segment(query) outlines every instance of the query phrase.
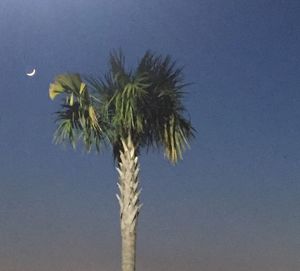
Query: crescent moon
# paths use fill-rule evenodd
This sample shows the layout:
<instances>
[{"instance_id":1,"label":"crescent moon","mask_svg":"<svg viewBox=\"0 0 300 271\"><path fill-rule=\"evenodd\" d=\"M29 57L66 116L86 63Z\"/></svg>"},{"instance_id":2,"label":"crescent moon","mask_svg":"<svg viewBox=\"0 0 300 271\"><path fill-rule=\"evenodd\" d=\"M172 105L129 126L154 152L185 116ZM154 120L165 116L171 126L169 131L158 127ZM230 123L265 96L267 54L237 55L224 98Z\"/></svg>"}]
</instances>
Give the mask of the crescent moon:
<instances>
[{"instance_id":1,"label":"crescent moon","mask_svg":"<svg viewBox=\"0 0 300 271\"><path fill-rule=\"evenodd\" d=\"M26 73L26 75L31 77L35 75L36 71L34 68L33 71L29 73Z\"/></svg>"}]
</instances>

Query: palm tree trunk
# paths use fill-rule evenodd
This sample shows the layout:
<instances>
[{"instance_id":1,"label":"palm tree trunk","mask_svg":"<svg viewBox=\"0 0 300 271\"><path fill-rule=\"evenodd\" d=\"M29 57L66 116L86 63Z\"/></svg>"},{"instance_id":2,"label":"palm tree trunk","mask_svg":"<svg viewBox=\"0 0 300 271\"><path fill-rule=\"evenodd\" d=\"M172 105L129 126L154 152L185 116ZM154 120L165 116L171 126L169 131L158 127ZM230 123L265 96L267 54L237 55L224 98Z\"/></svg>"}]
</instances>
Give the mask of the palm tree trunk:
<instances>
[{"instance_id":1,"label":"palm tree trunk","mask_svg":"<svg viewBox=\"0 0 300 271\"><path fill-rule=\"evenodd\" d=\"M130 136L126 140L122 140L123 150L120 154L120 161L117 170L119 174L119 181L118 186L120 195L117 195L120 207L120 222L121 226L122 248L122 271L135 271L136 239L136 230L138 214L141 207L139 203L139 195L141 191L139 188L139 179L138 181L139 167L138 158L135 153L135 149Z\"/></svg>"}]
</instances>

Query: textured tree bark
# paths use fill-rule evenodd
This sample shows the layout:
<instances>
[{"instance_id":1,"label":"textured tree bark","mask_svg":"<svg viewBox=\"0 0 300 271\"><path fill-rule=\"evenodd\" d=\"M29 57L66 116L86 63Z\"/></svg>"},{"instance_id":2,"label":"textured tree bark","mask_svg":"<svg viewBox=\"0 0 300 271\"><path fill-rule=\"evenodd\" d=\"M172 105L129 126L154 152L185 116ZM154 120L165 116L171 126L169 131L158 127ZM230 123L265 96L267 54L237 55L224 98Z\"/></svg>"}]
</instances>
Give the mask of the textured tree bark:
<instances>
[{"instance_id":1,"label":"textured tree bark","mask_svg":"<svg viewBox=\"0 0 300 271\"><path fill-rule=\"evenodd\" d=\"M120 222L121 226L122 248L122 271L135 271L136 259L136 231L138 214L141 207L139 203L139 197L140 193L138 176L139 174L139 167L138 158L135 153L135 149L130 136L126 140L122 140L123 148L125 150L120 153L120 161L117 170L119 174L119 181L118 185L119 191L119 195L116 195L118 199L120 207Z\"/></svg>"}]
</instances>

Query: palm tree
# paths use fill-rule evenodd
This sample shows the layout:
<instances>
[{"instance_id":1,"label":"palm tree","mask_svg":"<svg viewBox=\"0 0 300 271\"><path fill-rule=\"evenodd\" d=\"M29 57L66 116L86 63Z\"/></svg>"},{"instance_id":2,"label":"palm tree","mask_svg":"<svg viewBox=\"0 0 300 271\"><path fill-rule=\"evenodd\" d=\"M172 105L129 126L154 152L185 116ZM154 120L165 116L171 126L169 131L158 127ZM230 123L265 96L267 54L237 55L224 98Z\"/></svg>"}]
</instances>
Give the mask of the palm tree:
<instances>
[{"instance_id":1,"label":"palm tree","mask_svg":"<svg viewBox=\"0 0 300 271\"><path fill-rule=\"evenodd\" d=\"M169 56L164 57L147 51L138 64L136 69L128 71L125 67L125 60L122 51L110 53L108 72L101 79L83 78L78 74L65 74L57 76L50 85L49 92L50 98L53 99L58 95L64 94L60 109L57 113L57 128L54 135L55 143L70 142L75 149L78 142L82 141L88 151L95 149L99 151L104 144L112 147L114 159L117 163L119 194L116 195L120 206L120 217L122 244L122 271L135 271L136 235L137 220L141 206L139 202L140 191L139 184L139 164L138 157L142 148L162 148L166 157L174 164L181 158L183 150L189 145L189 141L194 135L194 130L190 122L185 116L185 111L182 101L184 86L182 69L175 68L175 64Z\"/></svg>"}]
</instances>

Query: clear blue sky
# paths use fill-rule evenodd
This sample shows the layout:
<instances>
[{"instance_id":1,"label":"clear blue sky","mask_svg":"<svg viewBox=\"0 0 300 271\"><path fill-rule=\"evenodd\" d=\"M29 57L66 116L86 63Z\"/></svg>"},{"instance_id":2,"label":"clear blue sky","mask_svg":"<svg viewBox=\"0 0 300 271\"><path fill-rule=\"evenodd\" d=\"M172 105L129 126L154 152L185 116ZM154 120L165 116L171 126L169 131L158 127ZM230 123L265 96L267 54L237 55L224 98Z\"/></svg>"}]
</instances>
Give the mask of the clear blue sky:
<instances>
[{"instance_id":1,"label":"clear blue sky","mask_svg":"<svg viewBox=\"0 0 300 271\"><path fill-rule=\"evenodd\" d=\"M176 271L300 271L300 75L300 2L291 0L234 0L154 0L148 1L126 0L54 0L50 1L32 0L1 0L0 5L0 188L0 270L7 271L114 271L120 268L120 246L116 176L109 149L102 153L86 155L82 149L76 151L52 144L54 112L59 106L48 99L48 86L55 75L68 71L98 76L106 71L107 57L111 49L122 47L129 64L134 64L147 49L170 55L185 67L186 81L195 83L187 89L186 105L198 134L181 163L176 167L171 166L159 152L141 155L142 207L138 228L137 270ZM30 78L25 75L34 66L37 70L36 76Z\"/></svg>"}]
</instances>

